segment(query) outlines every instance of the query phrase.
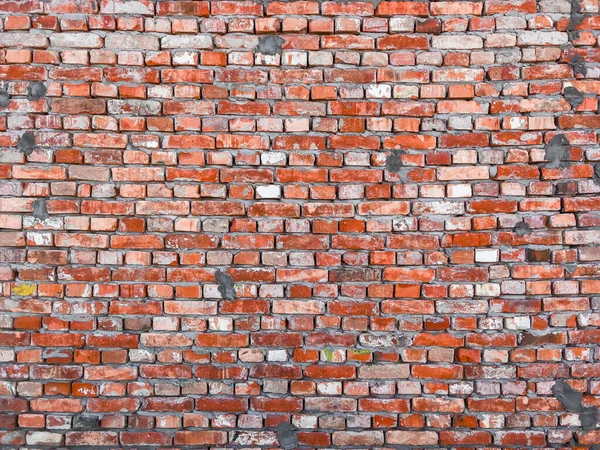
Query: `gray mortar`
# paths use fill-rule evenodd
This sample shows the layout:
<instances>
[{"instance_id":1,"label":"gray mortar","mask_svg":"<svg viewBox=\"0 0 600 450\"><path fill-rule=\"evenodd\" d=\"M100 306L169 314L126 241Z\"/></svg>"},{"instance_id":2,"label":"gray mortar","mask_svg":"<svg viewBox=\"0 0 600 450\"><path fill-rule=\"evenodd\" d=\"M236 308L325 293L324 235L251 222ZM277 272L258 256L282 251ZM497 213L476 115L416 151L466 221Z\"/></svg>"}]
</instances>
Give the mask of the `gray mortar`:
<instances>
[{"instance_id":1,"label":"gray mortar","mask_svg":"<svg viewBox=\"0 0 600 450\"><path fill-rule=\"evenodd\" d=\"M522 237L531 233L533 231L532 230L528 223L524 222L519 222L514 226L513 231L514 232L520 237Z\"/></svg>"},{"instance_id":2,"label":"gray mortar","mask_svg":"<svg viewBox=\"0 0 600 450\"><path fill-rule=\"evenodd\" d=\"M553 169L565 167L565 161L568 160L569 154L570 143L567 137L563 134L556 134L547 144L545 148L546 152L545 159L550 161L544 164L545 168Z\"/></svg>"},{"instance_id":3,"label":"gray mortar","mask_svg":"<svg viewBox=\"0 0 600 450\"><path fill-rule=\"evenodd\" d=\"M564 90L563 94L565 99L569 102L574 109L580 106L584 101L584 97L583 93L576 88L572 86L567 86Z\"/></svg>"},{"instance_id":4,"label":"gray mortar","mask_svg":"<svg viewBox=\"0 0 600 450\"><path fill-rule=\"evenodd\" d=\"M398 151L394 151L386 158L386 169L390 172L395 173L399 173L403 165L401 158L402 152Z\"/></svg>"},{"instance_id":5,"label":"gray mortar","mask_svg":"<svg viewBox=\"0 0 600 450\"><path fill-rule=\"evenodd\" d=\"M25 132L20 138L17 146L18 150L22 152L28 156L32 153L35 148L35 135L31 132Z\"/></svg>"},{"instance_id":6,"label":"gray mortar","mask_svg":"<svg viewBox=\"0 0 600 450\"><path fill-rule=\"evenodd\" d=\"M259 42L256 51L262 54L267 55L274 55L282 53L282 46L284 42L285 44L285 39L277 35L268 35L259 37Z\"/></svg>"},{"instance_id":7,"label":"gray mortar","mask_svg":"<svg viewBox=\"0 0 600 450\"><path fill-rule=\"evenodd\" d=\"M33 209L34 207L33 215L36 219L43 220L49 217L47 209L46 199L38 199L33 202Z\"/></svg>"},{"instance_id":8,"label":"gray mortar","mask_svg":"<svg viewBox=\"0 0 600 450\"><path fill-rule=\"evenodd\" d=\"M288 450L292 449L298 446L298 439L296 431L296 428L287 422L281 422L276 429L277 435L280 445L283 449Z\"/></svg>"},{"instance_id":9,"label":"gray mortar","mask_svg":"<svg viewBox=\"0 0 600 450\"><path fill-rule=\"evenodd\" d=\"M231 301L235 299L236 292L235 291L233 280L231 276L219 270L217 270L215 274L215 278L218 285L218 290L221 295L223 299L226 299Z\"/></svg>"},{"instance_id":10,"label":"gray mortar","mask_svg":"<svg viewBox=\"0 0 600 450\"><path fill-rule=\"evenodd\" d=\"M1 108L5 108L9 105L10 101L10 95L6 89L4 88L0 88L0 106Z\"/></svg>"},{"instance_id":11,"label":"gray mortar","mask_svg":"<svg viewBox=\"0 0 600 450\"><path fill-rule=\"evenodd\" d=\"M29 85L27 92L27 97L29 101L35 101L45 96L47 89L43 82L34 82Z\"/></svg>"}]
</instances>

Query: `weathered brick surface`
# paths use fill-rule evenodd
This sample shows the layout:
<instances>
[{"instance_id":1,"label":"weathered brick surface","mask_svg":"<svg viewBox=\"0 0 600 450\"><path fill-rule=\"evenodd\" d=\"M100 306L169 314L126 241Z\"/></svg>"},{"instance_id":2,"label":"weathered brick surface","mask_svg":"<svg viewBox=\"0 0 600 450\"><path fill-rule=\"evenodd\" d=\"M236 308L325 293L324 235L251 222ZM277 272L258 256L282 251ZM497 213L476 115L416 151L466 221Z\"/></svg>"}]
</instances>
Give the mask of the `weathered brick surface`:
<instances>
[{"instance_id":1,"label":"weathered brick surface","mask_svg":"<svg viewBox=\"0 0 600 450\"><path fill-rule=\"evenodd\" d=\"M600 164L598 95L600 91L599 0L372 1L2 0L0 14L0 448L333 448L589 448L600 442L597 409L600 404Z\"/></svg>"}]
</instances>

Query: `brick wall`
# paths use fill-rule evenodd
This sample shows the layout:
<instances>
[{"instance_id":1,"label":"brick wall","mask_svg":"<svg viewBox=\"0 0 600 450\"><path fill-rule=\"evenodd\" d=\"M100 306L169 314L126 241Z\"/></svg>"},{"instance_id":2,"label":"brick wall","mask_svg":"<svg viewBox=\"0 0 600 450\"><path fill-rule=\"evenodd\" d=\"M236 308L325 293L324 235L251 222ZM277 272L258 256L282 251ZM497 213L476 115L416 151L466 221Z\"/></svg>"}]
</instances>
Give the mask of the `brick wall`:
<instances>
[{"instance_id":1,"label":"brick wall","mask_svg":"<svg viewBox=\"0 0 600 450\"><path fill-rule=\"evenodd\" d=\"M600 441L597 408L600 398L600 249L599 46L599 0L372 1L302 1L2 0L0 10L0 447L7 448L316 448L589 448Z\"/></svg>"}]
</instances>

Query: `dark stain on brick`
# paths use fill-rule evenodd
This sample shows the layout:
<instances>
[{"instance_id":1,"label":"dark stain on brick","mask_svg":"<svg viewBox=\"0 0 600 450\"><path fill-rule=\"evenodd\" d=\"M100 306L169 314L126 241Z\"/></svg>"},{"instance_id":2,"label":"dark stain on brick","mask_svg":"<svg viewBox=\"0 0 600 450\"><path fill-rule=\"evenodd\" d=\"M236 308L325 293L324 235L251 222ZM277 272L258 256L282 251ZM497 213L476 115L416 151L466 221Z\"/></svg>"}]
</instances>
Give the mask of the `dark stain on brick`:
<instances>
[{"instance_id":1,"label":"dark stain on brick","mask_svg":"<svg viewBox=\"0 0 600 450\"><path fill-rule=\"evenodd\" d=\"M566 31L568 32L570 40L574 40L579 38L579 32L576 31L576 29L581 23L585 17L582 13L582 9L579 0L570 0L571 8L571 13L569 22L566 27Z\"/></svg>"},{"instance_id":2,"label":"dark stain on brick","mask_svg":"<svg viewBox=\"0 0 600 450\"><path fill-rule=\"evenodd\" d=\"M342 269L338 269L330 271L330 282L364 282L379 281L381 278L381 272L379 269L371 268L346 268Z\"/></svg>"},{"instance_id":3,"label":"dark stain on brick","mask_svg":"<svg viewBox=\"0 0 600 450\"><path fill-rule=\"evenodd\" d=\"M584 101L584 95L576 88L572 86L569 86L564 89L564 97L571 105L574 109L580 106Z\"/></svg>"},{"instance_id":4,"label":"dark stain on brick","mask_svg":"<svg viewBox=\"0 0 600 450\"><path fill-rule=\"evenodd\" d=\"M399 173L403 166L402 159L401 161L402 152L398 151L394 151L387 157L386 164L386 168L389 172L394 173Z\"/></svg>"},{"instance_id":5,"label":"dark stain on brick","mask_svg":"<svg viewBox=\"0 0 600 450\"><path fill-rule=\"evenodd\" d=\"M421 19L417 20L416 25L416 33L426 33L434 35L440 35L442 32L442 22L438 19L428 18L430 19Z\"/></svg>"},{"instance_id":6,"label":"dark stain on brick","mask_svg":"<svg viewBox=\"0 0 600 450\"><path fill-rule=\"evenodd\" d=\"M574 54L570 59L568 63L572 68L575 74L580 74L578 75L586 76L587 74L587 67L585 62L581 57L579 54Z\"/></svg>"},{"instance_id":7,"label":"dark stain on brick","mask_svg":"<svg viewBox=\"0 0 600 450\"><path fill-rule=\"evenodd\" d=\"M297 432L296 428L289 423L284 421L279 424L276 429L277 435L278 440L280 445L283 449L288 450L298 447L298 439Z\"/></svg>"},{"instance_id":8,"label":"dark stain on brick","mask_svg":"<svg viewBox=\"0 0 600 450\"><path fill-rule=\"evenodd\" d=\"M544 166L545 168L554 169L565 167L565 163L569 158L570 143L567 137L563 134L557 134L548 142L545 148L546 152L545 159L549 161Z\"/></svg>"},{"instance_id":9,"label":"dark stain on brick","mask_svg":"<svg viewBox=\"0 0 600 450\"><path fill-rule=\"evenodd\" d=\"M519 222L514 226L513 230L518 236L522 237L531 233L533 231L532 230L528 223L524 222Z\"/></svg>"},{"instance_id":10,"label":"dark stain on brick","mask_svg":"<svg viewBox=\"0 0 600 450\"><path fill-rule=\"evenodd\" d=\"M38 219L43 220L49 217L47 209L47 203L45 199L38 199L33 202L33 216Z\"/></svg>"},{"instance_id":11,"label":"dark stain on brick","mask_svg":"<svg viewBox=\"0 0 600 450\"><path fill-rule=\"evenodd\" d=\"M582 393L576 391L570 387L567 383L562 380L558 380L552 387L552 391L554 395L559 401L563 406L563 407L569 411L576 412L580 412L583 410L582 403L583 397Z\"/></svg>"},{"instance_id":12,"label":"dark stain on brick","mask_svg":"<svg viewBox=\"0 0 600 450\"><path fill-rule=\"evenodd\" d=\"M19 139L17 147L19 150L28 156L32 153L35 148L35 135L31 132L25 132Z\"/></svg>"},{"instance_id":13,"label":"dark stain on brick","mask_svg":"<svg viewBox=\"0 0 600 450\"><path fill-rule=\"evenodd\" d=\"M566 272L570 275L572 275L575 271L577 269L577 265L576 264L572 264L566 263L561 265L563 266L563 267Z\"/></svg>"},{"instance_id":14,"label":"dark stain on brick","mask_svg":"<svg viewBox=\"0 0 600 450\"><path fill-rule=\"evenodd\" d=\"M540 335L529 333L525 333L520 336L519 341L519 346L533 346L537 347L545 345L565 345L563 334L559 333L552 333Z\"/></svg>"},{"instance_id":15,"label":"dark stain on brick","mask_svg":"<svg viewBox=\"0 0 600 450\"><path fill-rule=\"evenodd\" d=\"M587 407L583 408L583 409L579 415L581 425L584 430L590 430L595 429L599 419L598 411L597 407L591 406L593 407Z\"/></svg>"},{"instance_id":16,"label":"dark stain on brick","mask_svg":"<svg viewBox=\"0 0 600 450\"><path fill-rule=\"evenodd\" d=\"M218 290L221 295L223 299L226 299L231 301L235 299L236 294L234 285L233 280L231 276L219 270L217 270L215 274L215 278L218 285Z\"/></svg>"},{"instance_id":17,"label":"dark stain on brick","mask_svg":"<svg viewBox=\"0 0 600 450\"><path fill-rule=\"evenodd\" d=\"M99 418L94 416L77 414L73 416L73 421L72 425L73 429L84 430L91 430L96 429L100 427L100 422Z\"/></svg>"},{"instance_id":18,"label":"dark stain on brick","mask_svg":"<svg viewBox=\"0 0 600 450\"><path fill-rule=\"evenodd\" d=\"M560 182L555 185L554 190L554 194L557 195L573 195L577 193L577 184L573 182L567 181L565 182Z\"/></svg>"},{"instance_id":19,"label":"dark stain on brick","mask_svg":"<svg viewBox=\"0 0 600 450\"><path fill-rule=\"evenodd\" d=\"M600 185L600 161L599 163L595 163L593 167L594 171L593 178L592 178L595 183L599 185Z\"/></svg>"},{"instance_id":20,"label":"dark stain on brick","mask_svg":"<svg viewBox=\"0 0 600 450\"><path fill-rule=\"evenodd\" d=\"M0 88L0 106L1 108L5 108L9 105L10 101L10 95L6 89L4 88Z\"/></svg>"},{"instance_id":21,"label":"dark stain on brick","mask_svg":"<svg viewBox=\"0 0 600 450\"><path fill-rule=\"evenodd\" d=\"M22 249L16 249L4 248L0 250L0 263L24 263L26 260L26 256L27 252Z\"/></svg>"},{"instance_id":22,"label":"dark stain on brick","mask_svg":"<svg viewBox=\"0 0 600 450\"><path fill-rule=\"evenodd\" d=\"M526 252L527 262L547 262L551 260L551 250L545 250L527 249Z\"/></svg>"},{"instance_id":23,"label":"dark stain on brick","mask_svg":"<svg viewBox=\"0 0 600 450\"><path fill-rule=\"evenodd\" d=\"M256 51L265 55L273 55L282 53L282 46L285 42L285 39L277 35L268 35L259 37L259 42Z\"/></svg>"},{"instance_id":24,"label":"dark stain on brick","mask_svg":"<svg viewBox=\"0 0 600 450\"><path fill-rule=\"evenodd\" d=\"M149 331L152 327L152 320L149 318L126 318L124 321L126 329L134 330L139 331Z\"/></svg>"},{"instance_id":25,"label":"dark stain on brick","mask_svg":"<svg viewBox=\"0 0 600 450\"><path fill-rule=\"evenodd\" d=\"M551 389L553 393L566 410L579 413L579 417L583 430L590 430L595 428L598 422L598 410L595 406L589 407L583 407L583 394L571 388L567 383L562 380L558 380Z\"/></svg>"},{"instance_id":26,"label":"dark stain on brick","mask_svg":"<svg viewBox=\"0 0 600 450\"><path fill-rule=\"evenodd\" d=\"M36 101L45 96L47 89L44 83L38 81L31 83L28 87L27 93L27 97L29 101Z\"/></svg>"}]
</instances>

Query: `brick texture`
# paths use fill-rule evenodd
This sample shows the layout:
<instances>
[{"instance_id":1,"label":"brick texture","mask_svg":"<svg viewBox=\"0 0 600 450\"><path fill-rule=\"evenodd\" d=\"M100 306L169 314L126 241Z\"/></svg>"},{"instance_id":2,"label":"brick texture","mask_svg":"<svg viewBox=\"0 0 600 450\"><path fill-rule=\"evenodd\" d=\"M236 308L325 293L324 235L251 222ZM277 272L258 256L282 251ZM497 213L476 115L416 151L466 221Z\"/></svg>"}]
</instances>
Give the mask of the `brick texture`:
<instances>
[{"instance_id":1,"label":"brick texture","mask_svg":"<svg viewBox=\"0 0 600 450\"><path fill-rule=\"evenodd\" d=\"M0 6L0 445L1 449L80 448L260 449L551 448L589 449L600 443L600 166L598 95L600 91L599 0L378 1L2 0Z\"/></svg>"}]
</instances>

